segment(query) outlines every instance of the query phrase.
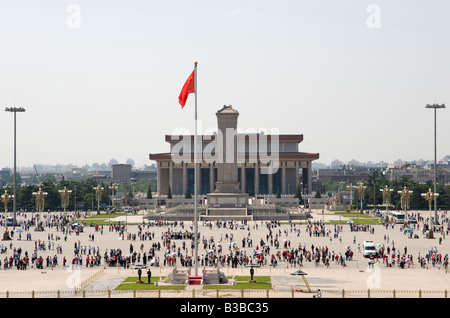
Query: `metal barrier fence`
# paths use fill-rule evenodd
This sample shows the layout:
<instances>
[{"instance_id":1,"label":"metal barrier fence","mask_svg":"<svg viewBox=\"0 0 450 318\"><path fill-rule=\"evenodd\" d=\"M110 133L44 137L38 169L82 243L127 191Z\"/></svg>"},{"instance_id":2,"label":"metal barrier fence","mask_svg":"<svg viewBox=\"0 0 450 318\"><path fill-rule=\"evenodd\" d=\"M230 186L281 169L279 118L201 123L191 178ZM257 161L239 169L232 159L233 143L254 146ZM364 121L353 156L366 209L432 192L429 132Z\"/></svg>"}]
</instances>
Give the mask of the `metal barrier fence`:
<instances>
[{"instance_id":1,"label":"metal barrier fence","mask_svg":"<svg viewBox=\"0 0 450 318\"><path fill-rule=\"evenodd\" d=\"M276 290L268 289L264 290L238 289L231 289L173 290L110 290L88 291L75 288L71 290L57 291L0 292L0 298L262 298L311 298L316 297L316 292L300 292L294 289L288 290ZM448 298L448 290L380 290L376 289L360 290L332 290L322 289L322 298Z\"/></svg>"},{"instance_id":2,"label":"metal barrier fence","mask_svg":"<svg viewBox=\"0 0 450 318\"><path fill-rule=\"evenodd\" d=\"M79 286L75 287L75 293L82 291L92 283L93 283L104 274L105 268L102 268L94 274L90 276L82 282L81 282Z\"/></svg>"}]
</instances>

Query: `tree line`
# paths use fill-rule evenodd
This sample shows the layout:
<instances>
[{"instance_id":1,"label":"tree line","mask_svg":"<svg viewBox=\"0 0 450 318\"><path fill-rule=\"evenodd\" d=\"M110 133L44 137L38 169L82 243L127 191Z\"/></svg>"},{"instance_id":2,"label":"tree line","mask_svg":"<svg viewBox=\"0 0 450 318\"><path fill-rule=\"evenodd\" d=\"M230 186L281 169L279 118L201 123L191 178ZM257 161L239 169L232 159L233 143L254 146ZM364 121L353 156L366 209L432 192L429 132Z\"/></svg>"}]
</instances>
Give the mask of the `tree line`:
<instances>
[{"instance_id":1,"label":"tree line","mask_svg":"<svg viewBox=\"0 0 450 318\"><path fill-rule=\"evenodd\" d=\"M61 195L58 191L66 188L72 192L69 195L69 204L66 211L74 211L76 203L76 210L97 210L97 200L94 188L100 185L103 189L100 202L101 210L111 206L111 194L115 195L118 191L126 193L123 199L125 205L135 205L133 190L147 193L152 190L157 186L148 182L141 182L135 185L119 184L116 191L110 190L110 183L98 182L91 178L72 180L65 180L64 177L61 181L55 182L54 176L48 175L43 177L37 185L30 185L18 186L16 190L16 204L17 210L36 211L36 200L32 192L36 192L40 189L48 194L45 198L45 207L44 211L63 211ZM12 185L7 184L5 188L9 194L13 194ZM9 204L8 212L13 210L12 200Z\"/></svg>"},{"instance_id":2,"label":"tree line","mask_svg":"<svg viewBox=\"0 0 450 318\"><path fill-rule=\"evenodd\" d=\"M434 184L432 181L424 182L416 182L407 177L403 177L396 180L389 180L377 171L372 171L369 175L367 180L361 183L366 187L363 196L364 207L380 207L384 206L384 201L382 189L386 186L392 190L390 198L391 206L395 209L402 210L400 192L406 187L407 190L412 192L409 199L409 209L414 210L429 210L428 201L422 197L422 193L427 193L429 190L434 191ZM450 208L450 184L438 183L436 191L439 195L437 202L438 209L446 210ZM348 191L347 187L351 183L335 182L322 183L322 193L327 192L335 192L339 189L342 191ZM359 199L357 190L353 189L353 205L358 206ZM355 182L351 185L358 186L358 182Z\"/></svg>"}]
</instances>

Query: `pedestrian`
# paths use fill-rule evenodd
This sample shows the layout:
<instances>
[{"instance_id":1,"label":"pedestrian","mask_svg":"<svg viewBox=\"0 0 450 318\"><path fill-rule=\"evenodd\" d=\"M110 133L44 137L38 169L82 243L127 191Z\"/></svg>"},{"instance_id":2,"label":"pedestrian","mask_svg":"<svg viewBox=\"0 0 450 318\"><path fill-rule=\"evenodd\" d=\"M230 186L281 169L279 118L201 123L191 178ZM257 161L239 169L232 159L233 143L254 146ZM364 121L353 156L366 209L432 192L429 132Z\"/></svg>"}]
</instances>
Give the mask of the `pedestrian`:
<instances>
[{"instance_id":1,"label":"pedestrian","mask_svg":"<svg viewBox=\"0 0 450 318\"><path fill-rule=\"evenodd\" d=\"M317 294L317 298L321 298L322 297L322 293L320 289L318 289Z\"/></svg>"},{"instance_id":2,"label":"pedestrian","mask_svg":"<svg viewBox=\"0 0 450 318\"><path fill-rule=\"evenodd\" d=\"M149 268L147 272L148 282L149 285L151 282L151 276L152 274L150 268Z\"/></svg>"}]
</instances>

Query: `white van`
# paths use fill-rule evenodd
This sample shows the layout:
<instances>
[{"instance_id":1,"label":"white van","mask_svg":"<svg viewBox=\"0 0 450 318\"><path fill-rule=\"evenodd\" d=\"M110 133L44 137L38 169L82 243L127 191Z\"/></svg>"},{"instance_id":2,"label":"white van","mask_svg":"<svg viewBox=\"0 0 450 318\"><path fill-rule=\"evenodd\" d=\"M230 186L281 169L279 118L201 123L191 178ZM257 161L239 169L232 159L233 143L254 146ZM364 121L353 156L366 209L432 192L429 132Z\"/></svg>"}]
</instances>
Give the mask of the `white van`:
<instances>
[{"instance_id":1,"label":"white van","mask_svg":"<svg viewBox=\"0 0 450 318\"><path fill-rule=\"evenodd\" d=\"M126 207L123 207L125 213L135 213L135 209L133 207L129 206L124 206Z\"/></svg>"},{"instance_id":2,"label":"white van","mask_svg":"<svg viewBox=\"0 0 450 318\"><path fill-rule=\"evenodd\" d=\"M18 225L17 219L14 225L14 218L12 217L7 217L6 224L8 226L13 226Z\"/></svg>"},{"instance_id":3,"label":"white van","mask_svg":"<svg viewBox=\"0 0 450 318\"><path fill-rule=\"evenodd\" d=\"M363 244L363 256L366 258L370 257L371 254L374 257L376 257L377 254L374 242L372 241L364 241Z\"/></svg>"}]
</instances>

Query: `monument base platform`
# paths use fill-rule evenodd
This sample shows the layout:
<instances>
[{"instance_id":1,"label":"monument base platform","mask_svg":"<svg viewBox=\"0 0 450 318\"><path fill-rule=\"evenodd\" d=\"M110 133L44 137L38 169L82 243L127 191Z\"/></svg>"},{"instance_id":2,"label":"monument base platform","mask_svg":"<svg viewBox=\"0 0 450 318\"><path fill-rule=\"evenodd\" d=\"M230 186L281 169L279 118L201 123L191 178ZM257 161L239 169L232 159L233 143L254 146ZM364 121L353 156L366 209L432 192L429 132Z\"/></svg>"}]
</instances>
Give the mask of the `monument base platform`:
<instances>
[{"instance_id":1,"label":"monument base platform","mask_svg":"<svg viewBox=\"0 0 450 318\"><path fill-rule=\"evenodd\" d=\"M201 220L224 220L231 219L239 221L245 221L243 220L252 221L252 216L248 214L247 206L248 202L248 194L244 193L211 193L207 195L208 208L207 208L206 215L201 216Z\"/></svg>"},{"instance_id":2,"label":"monument base platform","mask_svg":"<svg viewBox=\"0 0 450 318\"><path fill-rule=\"evenodd\" d=\"M226 221L230 220L237 221L252 221L253 219L251 215L240 216L232 215L218 215L214 216L208 215L203 215L205 216L201 216L200 219L202 221Z\"/></svg>"},{"instance_id":3,"label":"monument base platform","mask_svg":"<svg viewBox=\"0 0 450 318\"><path fill-rule=\"evenodd\" d=\"M239 189L240 183L238 182L219 182L219 181L215 183L216 187L216 189L214 192L214 194L239 194L240 192L240 187Z\"/></svg>"}]
</instances>

